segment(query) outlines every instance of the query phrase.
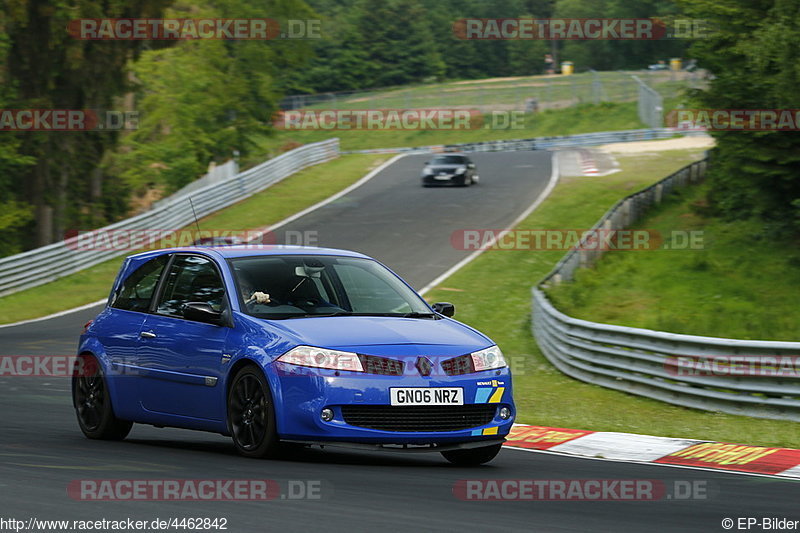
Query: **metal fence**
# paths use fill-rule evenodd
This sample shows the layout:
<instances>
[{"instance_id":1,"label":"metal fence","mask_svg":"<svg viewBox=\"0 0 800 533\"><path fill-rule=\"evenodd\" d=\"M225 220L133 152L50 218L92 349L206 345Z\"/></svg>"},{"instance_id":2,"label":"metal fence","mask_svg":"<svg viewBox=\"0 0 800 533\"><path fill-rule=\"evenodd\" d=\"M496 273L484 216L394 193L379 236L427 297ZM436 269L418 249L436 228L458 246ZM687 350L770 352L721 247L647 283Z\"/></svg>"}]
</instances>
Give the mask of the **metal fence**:
<instances>
[{"instance_id":1,"label":"metal fence","mask_svg":"<svg viewBox=\"0 0 800 533\"><path fill-rule=\"evenodd\" d=\"M590 266L602 256L602 250L584 250L579 247L568 252L555 267L532 291L532 330L543 355L558 369L571 377L594 384L682 406L756 417L800 421L800 378L750 375L730 371L717 375L696 370L703 367L718 369L732 358L763 364L769 357L800 356L800 342L760 341L729 339L679 334L591 322L570 317L556 310L544 293L548 286L572 279L576 269ZM707 166L707 159L692 164L651 186L625 198L612 207L592 229L606 231L627 228L675 188L702 180Z\"/></svg>"},{"instance_id":2,"label":"metal fence","mask_svg":"<svg viewBox=\"0 0 800 533\"><path fill-rule=\"evenodd\" d=\"M374 89L324 93L291 95L284 98L279 105L282 110L303 109L398 109L461 108L477 109L484 113L495 111L527 111L565 108L580 104L607 102L634 102L639 96L639 81L633 79L632 74L666 98L679 96L686 89L701 86L705 83L705 73L701 71L598 71L590 70L584 73L571 75L524 77L492 81L468 80L428 85L378 88Z\"/></svg>"},{"instance_id":3,"label":"metal fence","mask_svg":"<svg viewBox=\"0 0 800 533\"><path fill-rule=\"evenodd\" d=\"M638 94L637 107L638 115L641 122L652 128L661 128L663 124L664 107L662 94L650 87L637 76L631 76L637 83Z\"/></svg>"},{"instance_id":4,"label":"metal fence","mask_svg":"<svg viewBox=\"0 0 800 533\"><path fill-rule=\"evenodd\" d=\"M149 211L94 231L98 233L131 230L168 230L182 228L195 220L189 200L190 196L198 217L206 216L241 200L309 166L336 158L339 154L339 143L337 138L297 148L229 178L206 185L199 189L180 192L161 201ZM129 250L116 248L83 250L78 236L43 247L0 259L0 296L46 283L129 252Z\"/></svg>"},{"instance_id":5,"label":"metal fence","mask_svg":"<svg viewBox=\"0 0 800 533\"><path fill-rule=\"evenodd\" d=\"M172 201L172 199L192 193L208 186L224 182L236 176L239 172L239 167L236 160L232 159L223 164L210 167L208 173L201 177L192 181L168 197L152 203L151 209L155 209Z\"/></svg>"}]
</instances>

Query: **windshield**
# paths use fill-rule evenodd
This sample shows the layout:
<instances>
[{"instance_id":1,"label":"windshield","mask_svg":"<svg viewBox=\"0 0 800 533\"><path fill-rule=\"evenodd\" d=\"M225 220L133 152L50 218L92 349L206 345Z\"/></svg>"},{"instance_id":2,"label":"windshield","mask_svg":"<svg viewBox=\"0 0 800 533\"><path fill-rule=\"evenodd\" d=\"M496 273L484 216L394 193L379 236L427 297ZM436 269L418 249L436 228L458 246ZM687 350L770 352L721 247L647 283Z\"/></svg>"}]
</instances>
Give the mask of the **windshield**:
<instances>
[{"instance_id":1,"label":"windshield","mask_svg":"<svg viewBox=\"0 0 800 533\"><path fill-rule=\"evenodd\" d=\"M434 318L432 311L421 298L395 275L373 260L347 257L286 255L288 256L263 256L239 258L229 260L236 282L242 310L255 317L269 319L304 318L318 316L406 316L424 318Z\"/></svg>"},{"instance_id":2,"label":"windshield","mask_svg":"<svg viewBox=\"0 0 800 533\"><path fill-rule=\"evenodd\" d=\"M445 165L466 164L466 158L462 156L449 155L451 156L438 156L432 159L431 164L436 165Z\"/></svg>"}]
</instances>

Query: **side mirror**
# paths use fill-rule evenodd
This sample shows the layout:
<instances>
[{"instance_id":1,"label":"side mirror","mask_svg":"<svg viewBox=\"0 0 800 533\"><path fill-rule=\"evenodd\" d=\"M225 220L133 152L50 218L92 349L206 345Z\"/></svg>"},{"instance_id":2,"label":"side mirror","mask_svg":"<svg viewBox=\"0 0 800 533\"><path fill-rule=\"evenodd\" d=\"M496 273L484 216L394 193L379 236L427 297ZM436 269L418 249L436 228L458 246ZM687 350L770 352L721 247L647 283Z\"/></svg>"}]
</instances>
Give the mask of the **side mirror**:
<instances>
[{"instance_id":1,"label":"side mirror","mask_svg":"<svg viewBox=\"0 0 800 533\"><path fill-rule=\"evenodd\" d=\"M445 316L449 317L453 317L455 313L455 308L452 303L444 302L433 303L431 307L434 311Z\"/></svg>"},{"instance_id":2,"label":"side mirror","mask_svg":"<svg viewBox=\"0 0 800 533\"><path fill-rule=\"evenodd\" d=\"M190 302L183 305L183 317L188 320L207 323L216 325L220 325L222 320L222 312L214 310L209 304L200 302Z\"/></svg>"}]
</instances>

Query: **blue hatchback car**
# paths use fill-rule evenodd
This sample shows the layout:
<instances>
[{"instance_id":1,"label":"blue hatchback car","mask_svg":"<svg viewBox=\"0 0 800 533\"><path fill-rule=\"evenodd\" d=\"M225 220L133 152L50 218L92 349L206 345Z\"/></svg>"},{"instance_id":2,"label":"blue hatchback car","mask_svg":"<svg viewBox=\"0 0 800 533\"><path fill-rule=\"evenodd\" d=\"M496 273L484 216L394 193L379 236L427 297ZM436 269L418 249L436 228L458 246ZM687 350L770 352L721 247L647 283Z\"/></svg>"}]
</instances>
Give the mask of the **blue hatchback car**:
<instances>
[{"instance_id":1,"label":"blue hatchback car","mask_svg":"<svg viewBox=\"0 0 800 533\"><path fill-rule=\"evenodd\" d=\"M80 339L78 363L71 388L79 425L89 439L124 439L134 423L212 431L231 436L238 451L248 457L272 457L290 445L344 445L368 448L439 452L455 464L483 464L497 455L514 419L511 376L500 349L485 335L450 318L455 310L450 303L427 304L410 286L379 262L356 252L321 248L232 246L165 249L127 257L115 281L106 308L89 324Z\"/></svg>"}]
</instances>

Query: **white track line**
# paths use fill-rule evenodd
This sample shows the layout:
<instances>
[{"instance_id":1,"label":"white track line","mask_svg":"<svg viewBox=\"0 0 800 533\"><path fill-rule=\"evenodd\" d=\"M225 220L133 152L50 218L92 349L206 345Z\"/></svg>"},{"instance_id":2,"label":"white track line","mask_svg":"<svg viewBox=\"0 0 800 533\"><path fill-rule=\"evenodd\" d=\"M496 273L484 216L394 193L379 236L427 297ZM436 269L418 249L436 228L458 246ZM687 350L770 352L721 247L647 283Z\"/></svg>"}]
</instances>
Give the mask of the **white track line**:
<instances>
[{"instance_id":1,"label":"white track line","mask_svg":"<svg viewBox=\"0 0 800 533\"><path fill-rule=\"evenodd\" d=\"M105 303L108 299L106 298L100 300L74 308L62 311L45 316L21 321L14 323L0 325L0 329L22 325L51 319L77 312Z\"/></svg>"},{"instance_id":2,"label":"white track line","mask_svg":"<svg viewBox=\"0 0 800 533\"><path fill-rule=\"evenodd\" d=\"M533 204L522 213L505 229L495 236L483 247L475 251L439 276L418 291L420 295L423 295L438 285L450 276L471 262L488 249L493 246L495 242L506 235L509 231L513 229L533 212L550 194L557 184L559 177L558 152L551 152L551 175L548 184L543 192L537 198Z\"/></svg>"},{"instance_id":3,"label":"white track line","mask_svg":"<svg viewBox=\"0 0 800 533\"><path fill-rule=\"evenodd\" d=\"M371 171L359 180L335 194L331 196L272 225L263 230L262 234L271 232L300 218L318 209L327 205L358 188L366 183L386 168L405 156L410 154L403 153L397 155L386 161Z\"/></svg>"}]
</instances>

